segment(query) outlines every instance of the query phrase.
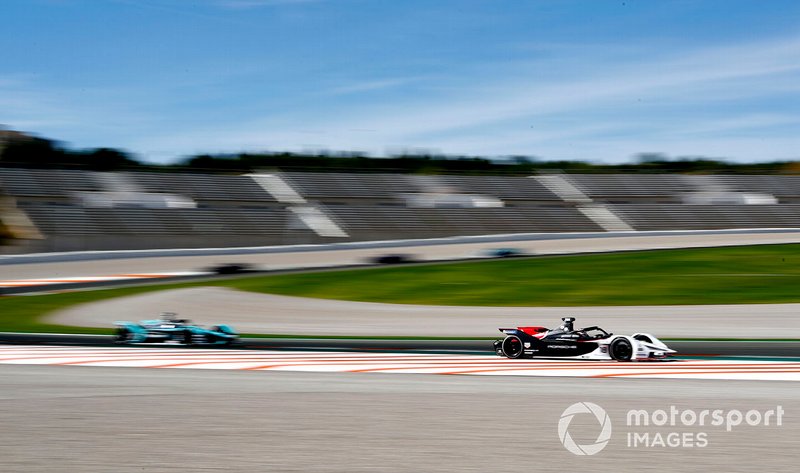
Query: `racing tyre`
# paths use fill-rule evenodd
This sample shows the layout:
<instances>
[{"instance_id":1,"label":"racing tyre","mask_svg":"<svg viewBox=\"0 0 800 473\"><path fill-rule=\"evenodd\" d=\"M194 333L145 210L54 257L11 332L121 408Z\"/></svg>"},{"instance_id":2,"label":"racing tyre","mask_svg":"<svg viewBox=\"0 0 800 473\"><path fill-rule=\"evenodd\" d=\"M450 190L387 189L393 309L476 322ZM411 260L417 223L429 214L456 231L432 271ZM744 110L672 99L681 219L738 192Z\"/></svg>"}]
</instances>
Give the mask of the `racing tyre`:
<instances>
[{"instance_id":1,"label":"racing tyre","mask_svg":"<svg viewBox=\"0 0 800 473\"><path fill-rule=\"evenodd\" d=\"M609 347L609 353L614 360L621 361L631 361L633 354L633 348L631 342L625 338L619 337L612 341Z\"/></svg>"},{"instance_id":2,"label":"racing tyre","mask_svg":"<svg viewBox=\"0 0 800 473\"><path fill-rule=\"evenodd\" d=\"M191 346L193 343L193 335L191 331L189 330L185 330L183 334L183 343L187 346Z\"/></svg>"},{"instance_id":3,"label":"racing tyre","mask_svg":"<svg viewBox=\"0 0 800 473\"><path fill-rule=\"evenodd\" d=\"M114 342L118 344L123 344L129 342L132 336L131 332L127 328L121 327L116 330L114 337Z\"/></svg>"},{"instance_id":4,"label":"racing tyre","mask_svg":"<svg viewBox=\"0 0 800 473\"><path fill-rule=\"evenodd\" d=\"M521 339L515 335L508 335L503 341L501 347L503 354L508 358L512 359L521 357L523 353L523 345Z\"/></svg>"}]
</instances>

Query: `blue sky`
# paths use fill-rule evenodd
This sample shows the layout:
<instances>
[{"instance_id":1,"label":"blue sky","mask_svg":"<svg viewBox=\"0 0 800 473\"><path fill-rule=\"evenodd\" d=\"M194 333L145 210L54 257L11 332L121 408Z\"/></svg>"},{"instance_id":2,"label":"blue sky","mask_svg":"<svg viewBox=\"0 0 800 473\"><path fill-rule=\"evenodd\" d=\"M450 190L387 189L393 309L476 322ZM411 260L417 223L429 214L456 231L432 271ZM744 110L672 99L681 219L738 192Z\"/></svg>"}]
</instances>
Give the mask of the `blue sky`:
<instances>
[{"instance_id":1,"label":"blue sky","mask_svg":"<svg viewBox=\"0 0 800 473\"><path fill-rule=\"evenodd\" d=\"M492 156L520 155L599 162L626 162L639 152L659 152L674 156L711 156L737 161L800 160L800 2L789 0L651 0L485 0L1 0L0 5L0 125L62 140L77 148L105 146L123 148L149 161L167 162L202 152L337 150L383 155L407 151Z\"/></svg>"}]
</instances>

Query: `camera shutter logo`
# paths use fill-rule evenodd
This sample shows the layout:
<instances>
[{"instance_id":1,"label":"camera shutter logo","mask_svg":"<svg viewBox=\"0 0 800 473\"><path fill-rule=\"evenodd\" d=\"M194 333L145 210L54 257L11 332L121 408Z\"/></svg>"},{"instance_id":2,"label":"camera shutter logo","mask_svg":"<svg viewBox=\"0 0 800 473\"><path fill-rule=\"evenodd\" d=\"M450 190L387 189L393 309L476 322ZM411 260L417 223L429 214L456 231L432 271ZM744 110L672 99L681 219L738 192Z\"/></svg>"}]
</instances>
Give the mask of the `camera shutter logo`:
<instances>
[{"instance_id":1,"label":"camera shutter logo","mask_svg":"<svg viewBox=\"0 0 800 473\"><path fill-rule=\"evenodd\" d=\"M565 409L561 416L558 426L558 430L559 438L566 449L576 455L593 455L603 450L606 446L610 439L612 431L611 421L605 410L596 404L589 402L579 402L571 405ZM593 414L601 426L601 431L594 443L583 445L577 445L568 431L569 426L573 418L576 414Z\"/></svg>"}]
</instances>

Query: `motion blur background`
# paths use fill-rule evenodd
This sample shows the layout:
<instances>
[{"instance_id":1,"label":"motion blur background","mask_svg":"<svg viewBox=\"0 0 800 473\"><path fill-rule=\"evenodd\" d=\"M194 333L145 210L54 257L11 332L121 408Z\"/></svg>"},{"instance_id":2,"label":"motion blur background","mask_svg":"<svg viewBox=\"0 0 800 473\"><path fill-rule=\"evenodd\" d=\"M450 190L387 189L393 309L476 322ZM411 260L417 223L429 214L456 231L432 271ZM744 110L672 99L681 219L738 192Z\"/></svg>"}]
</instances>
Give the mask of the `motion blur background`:
<instances>
[{"instance_id":1,"label":"motion blur background","mask_svg":"<svg viewBox=\"0 0 800 473\"><path fill-rule=\"evenodd\" d=\"M800 3L789 1L544 1L194 0L6 0L0 11L0 295L0 471L63 471L471 471L582 468L648 471L764 469L795 472L800 361L800 151ZM579 326L596 324L620 334L651 331L682 353L665 363L552 365L553 361L494 359L490 341L499 326L556 325L560 316L577 316ZM663 409L671 404L683 409L786 409L785 425L714 434L708 448L626 448L621 428L626 409ZM229 323L246 335L241 351L172 347L119 347L108 336L116 319L147 319L169 310L203 324ZM593 402L608 410L617 432L606 450L588 459L566 452L556 432L560 416L567 405ZM573 429L578 442L593 442L595 424L582 417Z\"/></svg>"}]
</instances>

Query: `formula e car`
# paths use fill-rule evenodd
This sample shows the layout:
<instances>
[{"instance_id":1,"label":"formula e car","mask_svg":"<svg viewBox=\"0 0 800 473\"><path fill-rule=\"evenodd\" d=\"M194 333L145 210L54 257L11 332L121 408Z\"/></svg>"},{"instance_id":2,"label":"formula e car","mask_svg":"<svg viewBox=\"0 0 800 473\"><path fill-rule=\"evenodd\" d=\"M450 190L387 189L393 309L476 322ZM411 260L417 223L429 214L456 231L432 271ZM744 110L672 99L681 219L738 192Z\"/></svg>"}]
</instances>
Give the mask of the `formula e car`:
<instances>
[{"instance_id":1,"label":"formula e car","mask_svg":"<svg viewBox=\"0 0 800 473\"><path fill-rule=\"evenodd\" d=\"M494 349L497 354L509 358L536 357L551 357L596 360L637 361L663 358L675 352L654 336L646 333L636 333L630 336L616 336L596 326L574 329L573 324L576 318L564 317L562 325L555 329L535 326L510 328L499 328L507 336L494 342Z\"/></svg>"},{"instance_id":2,"label":"formula e car","mask_svg":"<svg viewBox=\"0 0 800 473\"><path fill-rule=\"evenodd\" d=\"M138 323L123 321L114 322L117 328L114 338L115 342L120 344L143 343L174 343L186 345L230 345L238 340L239 336L229 325L216 325L209 329L193 324L190 320L178 318L176 313L162 313L159 319L151 320L143 320Z\"/></svg>"}]
</instances>

